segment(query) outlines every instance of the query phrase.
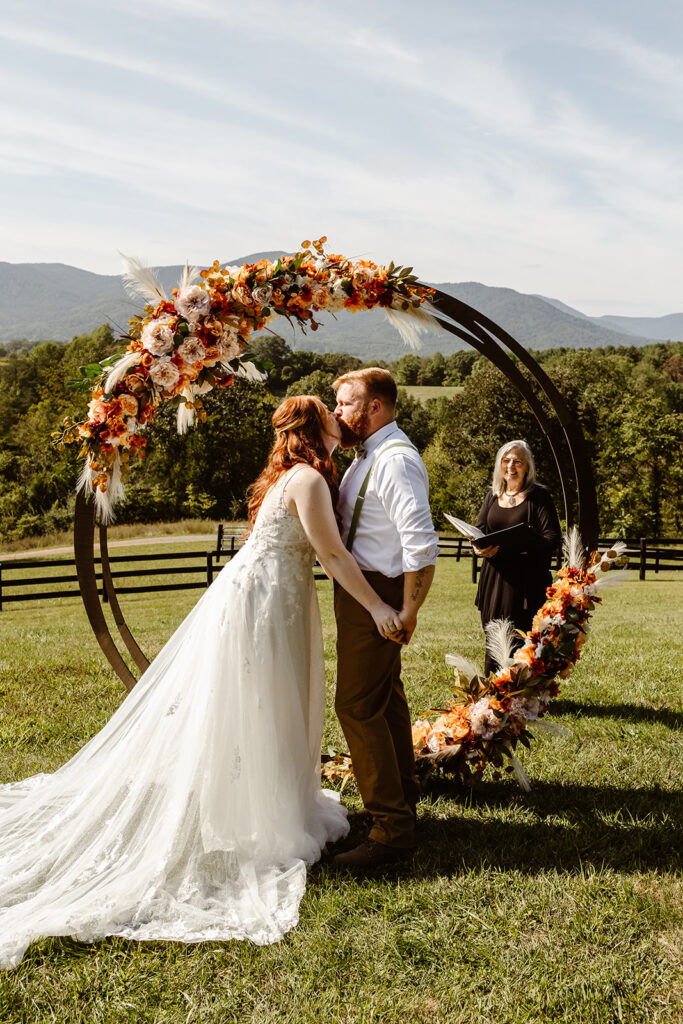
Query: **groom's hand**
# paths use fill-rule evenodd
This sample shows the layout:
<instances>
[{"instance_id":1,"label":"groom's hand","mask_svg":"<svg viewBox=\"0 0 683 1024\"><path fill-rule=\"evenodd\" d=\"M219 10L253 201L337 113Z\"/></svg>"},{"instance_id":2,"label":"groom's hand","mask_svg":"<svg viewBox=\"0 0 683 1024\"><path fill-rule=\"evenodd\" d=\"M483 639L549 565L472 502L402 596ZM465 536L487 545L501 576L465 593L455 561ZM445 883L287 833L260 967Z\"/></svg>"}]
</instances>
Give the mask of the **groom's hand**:
<instances>
[{"instance_id":1,"label":"groom's hand","mask_svg":"<svg viewBox=\"0 0 683 1024\"><path fill-rule=\"evenodd\" d=\"M393 633L387 634L386 638L400 645L404 645L408 642L405 636L405 631L402 629L396 629Z\"/></svg>"},{"instance_id":2,"label":"groom's hand","mask_svg":"<svg viewBox=\"0 0 683 1024\"><path fill-rule=\"evenodd\" d=\"M417 615L403 609L399 614L399 618L401 622L400 639L396 640L403 645L407 645L410 641L417 625ZM393 635L390 639L395 639Z\"/></svg>"}]
</instances>

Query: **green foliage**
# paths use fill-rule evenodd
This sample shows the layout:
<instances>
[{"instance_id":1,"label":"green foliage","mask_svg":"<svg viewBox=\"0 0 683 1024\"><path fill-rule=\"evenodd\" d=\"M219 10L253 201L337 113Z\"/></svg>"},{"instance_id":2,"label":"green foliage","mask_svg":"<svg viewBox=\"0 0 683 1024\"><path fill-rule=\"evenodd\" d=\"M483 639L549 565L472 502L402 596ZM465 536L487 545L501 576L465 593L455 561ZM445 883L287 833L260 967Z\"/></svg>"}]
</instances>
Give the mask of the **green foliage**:
<instances>
[{"instance_id":1,"label":"green foliage","mask_svg":"<svg viewBox=\"0 0 683 1024\"><path fill-rule=\"evenodd\" d=\"M305 375L289 386L286 393L286 397L302 395L317 395L332 410L336 404L336 397L332 385L335 378L334 374L320 370L315 370L312 374Z\"/></svg>"},{"instance_id":2,"label":"green foliage","mask_svg":"<svg viewBox=\"0 0 683 1024\"><path fill-rule=\"evenodd\" d=\"M663 344L615 351L567 350L536 354L582 426L595 475L602 532L631 537L679 535L681 529L681 501L683 486L680 453L683 436L681 409L683 390L680 380L682 345ZM549 487L559 510L563 507L557 472L549 444L533 415L503 374L484 361L475 363L461 393L440 404L432 414L436 421L436 433L424 456L430 474L432 506L438 522L445 510L471 521L476 516L492 473L495 453L504 442L520 437L529 443L536 458L538 479ZM572 468L559 424L553 424L552 440L570 479ZM574 518L576 511L572 505L569 518Z\"/></svg>"},{"instance_id":3,"label":"green foliage","mask_svg":"<svg viewBox=\"0 0 683 1024\"><path fill-rule=\"evenodd\" d=\"M583 427L596 478L603 531L629 535L680 534L681 526L680 414L683 373L683 344L660 343L599 350L555 349L534 353L575 411ZM207 421L184 437L177 436L173 403L163 405L149 430L148 460L133 467L126 498L116 511L120 522L145 522L189 516L238 517L244 515L246 489L260 471L272 441L271 413L284 395L315 393L333 407L332 382L345 371L382 363L372 355L367 363L347 354L294 350L280 337L266 334L253 341L254 358L272 364L265 386L256 386L240 381L204 396ZM65 416L82 419L88 404L88 376L122 349L107 325L64 345L41 341L26 351L12 344L0 363L0 538L13 541L34 532L52 532L69 517L78 465L74 447L55 448L51 436ZM561 509L556 469L546 438L511 384L474 350L425 357L409 352L389 366L399 383L434 387L443 384L463 386L460 394L419 402L400 388L396 419L423 453L430 473L433 510L440 527L444 510L471 520L476 515L488 485L495 451L503 442L519 436L529 441L537 459L539 479L548 485ZM68 390L68 382L81 376L85 390ZM553 437L566 460L564 441L558 426Z\"/></svg>"}]
</instances>

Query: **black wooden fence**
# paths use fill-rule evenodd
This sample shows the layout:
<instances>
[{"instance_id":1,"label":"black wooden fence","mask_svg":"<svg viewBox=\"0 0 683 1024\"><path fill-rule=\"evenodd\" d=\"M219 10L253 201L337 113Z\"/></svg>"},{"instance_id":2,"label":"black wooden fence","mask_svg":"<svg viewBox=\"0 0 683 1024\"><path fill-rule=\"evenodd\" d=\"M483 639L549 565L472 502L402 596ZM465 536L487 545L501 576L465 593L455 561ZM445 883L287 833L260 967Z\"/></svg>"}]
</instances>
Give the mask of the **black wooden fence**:
<instances>
[{"instance_id":1,"label":"black wooden fence","mask_svg":"<svg viewBox=\"0 0 683 1024\"><path fill-rule=\"evenodd\" d=\"M646 580L646 572L675 571L683 569L683 541L679 538L667 538L649 539L644 537L636 539L625 539L626 547L625 553L629 556L629 569L639 571L639 580ZM482 559L470 551L467 557L472 557L472 581L476 582ZM607 550L620 538L600 538L598 545L601 551ZM556 570L561 564L561 549L558 548L554 555L552 565Z\"/></svg>"},{"instance_id":2,"label":"black wooden fence","mask_svg":"<svg viewBox=\"0 0 683 1024\"><path fill-rule=\"evenodd\" d=\"M110 555L109 559L118 594L196 589L208 587L226 559L231 559L243 544L243 535L226 533L221 523L218 530L215 549L208 551L177 552L170 549L167 553ZM0 561L0 612L6 603L79 596L78 582L73 558L47 559L35 558ZM683 541L678 538L656 539L639 538L626 540L631 569L638 569L641 580L646 578L646 572L675 571L683 568ZM440 557L471 559L472 581L476 583L481 561L473 552L468 541L448 534L439 537ZM119 580L132 580L159 578L158 582L119 584ZM599 541L603 550L615 541L612 537ZM187 562L187 565L168 565L163 562ZM561 556L558 550L554 563L558 568ZM196 578L176 581L179 576L192 576ZM317 579L326 579L321 571L315 574ZM95 558L96 566L101 565L100 558ZM101 570L96 576L101 585ZM59 570L55 575L47 571L53 569ZM102 585L103 601L107 599ZM123 563L127 567L117 569Z\"/></svg>"},{"instance_id":3,"label":"black wooden fence","mask_svg":"<svg viewBox=\"0 0 683 1024\"><path fill-rule=\"evenodd\" d=\"M169 550L169 553L109 555L113 580L165 577L164 581L139 583L131 585L116 585L116 593L138 593L206 588L212 581L214 552L197 551L183 552ZM9 602L51 599L80 596L74 558L48 559L33 558L0 562L0 611ZM201 581L185 579L175 582L167 577L202 575ZM165 565L161 562L191 562L187 565ZM107 600L106 591L102 585L102 599ZM102 576L100 571L96 573L98 581L102 584ZM95 557L95 565L101 567L101 560ZM58 574L50 573L51 569L59 569ZM30 577L25 574L26 570L32 570ZM117 569L123 563L128 567Z\"/></svg>"}]
</instances>

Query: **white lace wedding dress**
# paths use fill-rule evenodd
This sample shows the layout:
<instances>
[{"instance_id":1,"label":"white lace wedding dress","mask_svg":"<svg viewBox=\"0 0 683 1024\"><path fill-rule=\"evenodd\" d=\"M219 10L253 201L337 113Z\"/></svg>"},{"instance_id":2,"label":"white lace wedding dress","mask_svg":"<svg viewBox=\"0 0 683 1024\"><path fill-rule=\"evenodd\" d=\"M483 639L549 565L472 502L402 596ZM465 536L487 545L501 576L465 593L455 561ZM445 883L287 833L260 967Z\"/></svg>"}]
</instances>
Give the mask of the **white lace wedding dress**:
<instances>
[{"instance_id":1,"label":"white lace wedding dress","mask_svg":"<svg viewBox=\"0 0 683 1024\"><path fill-rule=\"evenodd\" d=\"M288 476L268 493L248 542L218 576L105 727L59 771L0 787L0 967L16 966L30 942L42 936L69 935L84 942L110 935L191 942L235 938L262 944L274 942L296 924L308 865L318 859L325 844L347 834L346 812L333 792L320 790L320 746L323 720L324 674L321 627L312 573L313 554L298 518L287 513L282 495Z\"/></svg>"}]
</instances>

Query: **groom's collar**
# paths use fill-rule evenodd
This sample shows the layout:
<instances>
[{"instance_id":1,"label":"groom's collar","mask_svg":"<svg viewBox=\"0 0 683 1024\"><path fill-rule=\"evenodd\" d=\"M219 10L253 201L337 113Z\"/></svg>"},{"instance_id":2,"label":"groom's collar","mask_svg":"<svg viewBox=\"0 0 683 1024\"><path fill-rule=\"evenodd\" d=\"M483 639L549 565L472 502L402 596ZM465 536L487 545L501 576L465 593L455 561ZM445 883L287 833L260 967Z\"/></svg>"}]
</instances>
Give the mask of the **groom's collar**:
<instances>
[{"instance_id":1,"label":"groom's collar","mask_svg":"<svg viewBox=\"0 0 683 1024\"><path fill-rule=\"evenodd\" d=\"M363 440L363 445L367 454L373 454L384 440L399 429L395 420L380 428Z\"/></svg>"}]
</instances>

